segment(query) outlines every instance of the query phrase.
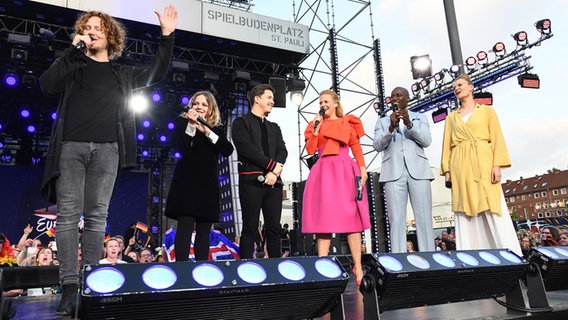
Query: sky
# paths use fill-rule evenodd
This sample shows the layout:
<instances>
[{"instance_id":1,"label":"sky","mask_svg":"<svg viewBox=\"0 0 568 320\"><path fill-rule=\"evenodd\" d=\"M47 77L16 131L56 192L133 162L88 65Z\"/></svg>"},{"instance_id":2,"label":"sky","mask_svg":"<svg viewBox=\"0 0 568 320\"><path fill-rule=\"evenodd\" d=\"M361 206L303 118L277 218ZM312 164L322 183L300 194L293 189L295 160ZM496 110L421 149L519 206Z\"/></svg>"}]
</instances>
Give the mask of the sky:
<instances>
[{"instance_id":1,"label":"sky","mask_svg":"<svg viewBox=\"0 0 568 320\"><path fill-rule=\"evenodd\" d=\"M504 181L542 174L553 167L563 170L568 169L568 144L564 140L568 119L567 107L562 101L568 90L567 40L568 22L565 18L568 11L568 1L560 0L535 1L527 0L454 0L463 60L481 50L489 51L498 40L504 42L508 51L514 50L516 45L512 35L519 31L527 31L529 42L535 41L540 35L534 27L536 21L546 18L551 20L553 37L545 41L539 46L526 51L531 56L530 63L534 68L530 71L540 77L540 89L520 88L515 76L487 88L493 95L493 105L499 117L513 167L502 170ZM380 39L385 88L387 95L397 86L409 88L414 81L410 69L410 56L429 54L433 65L433 73L450 67L452 63L444 10L443 0L373 0L371 8L372 20L368 8L342 31L343 36L368 45L372 45L372 35ZM306 124L303 120L299 126L297 108L289 102L285 109L275 109L268 118L280 124L290 154L282 175L285 180L300 181L299 144L303 145L303 134ZM254 0L251 12L286 20L293 20L293 1L298 9L302 2L298 0L292 1ZM334 13L334 20L338 27L353 16L361 6L349 0L329 0L329 8L321 8L320 17L327 21L326 10ZM366 89L376 93L372 57L366 59L346 77L354 82L363 83ZM443 122L433 124L429 114L433 142L426 150L431 166L439 169L440 163ZM357 58L357 49L346 46L338 48L340 70ZM377 115L372 111L361 115L367 134L372 137ZM381 156L371 152L366 155L368 169L375 170L380 167ZM362 98L352 97L348 92L341 95L343 106L357 106ZM310 84L314 89L321 90L328 88L331 80L319 77ZM304 105L314 101L315 91L304 100ZM317 105L312 103L307 107L307 111L317 112ZM302 67L312 67L314 60L309 60ZM306 179L308 170L303 168L302 179ZM317 35L310 39L313 44L318 42ZM345 87L349 87L351 83L344 81ZM309 114L308 121L314 117Z\"/></svg>"}]
</instances>

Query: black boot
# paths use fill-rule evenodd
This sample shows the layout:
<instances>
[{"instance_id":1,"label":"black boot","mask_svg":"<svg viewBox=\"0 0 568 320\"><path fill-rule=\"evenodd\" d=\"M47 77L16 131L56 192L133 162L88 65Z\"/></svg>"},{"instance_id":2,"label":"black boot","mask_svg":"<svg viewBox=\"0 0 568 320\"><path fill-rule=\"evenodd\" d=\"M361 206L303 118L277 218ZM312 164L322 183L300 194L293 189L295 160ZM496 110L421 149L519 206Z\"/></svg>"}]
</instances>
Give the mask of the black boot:
<instances>
[{"instance_id":1,"label":"black boot","mask_svg":"<svg viewBox=\"0 0 568 320\"><path fill-rule=\"evenodd\" d=\"M56 312L57 315L74 315L76 307L76 302L78 295L78 288L79 288L78 284L67 284L62 286L62 294L61 299L57 307Z\"/></svg>"}]
</instances>

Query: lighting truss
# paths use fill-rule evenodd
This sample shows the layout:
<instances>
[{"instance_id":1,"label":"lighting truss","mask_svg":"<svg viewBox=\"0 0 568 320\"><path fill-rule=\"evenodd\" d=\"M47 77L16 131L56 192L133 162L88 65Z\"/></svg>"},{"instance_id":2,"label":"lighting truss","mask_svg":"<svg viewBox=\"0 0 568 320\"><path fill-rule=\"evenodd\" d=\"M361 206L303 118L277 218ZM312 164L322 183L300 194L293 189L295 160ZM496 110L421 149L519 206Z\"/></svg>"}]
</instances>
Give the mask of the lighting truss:
<instances>
[{"instance_id":1,"label":"lighting truss","mask_svg":"<svg viewBox=\"0 0 568 320\"><path fill-rule=\"evenodd\" d=\"M539 40L521 47L492 62L478 68L470 73L469 75L477 92L485 88L507 79L527 72L533 68L528 61L532 57L527 55L525 51L552 37L554 34L545 34ZM451 80L438 85L428 94L422 96L417 94L408 104L410 110L423 113L437 108L451 106L457 106L457 102L453 93L452 87L454 78L449 70L444 69L442 72L449 73Z\"/></svg>"}]
</instances>

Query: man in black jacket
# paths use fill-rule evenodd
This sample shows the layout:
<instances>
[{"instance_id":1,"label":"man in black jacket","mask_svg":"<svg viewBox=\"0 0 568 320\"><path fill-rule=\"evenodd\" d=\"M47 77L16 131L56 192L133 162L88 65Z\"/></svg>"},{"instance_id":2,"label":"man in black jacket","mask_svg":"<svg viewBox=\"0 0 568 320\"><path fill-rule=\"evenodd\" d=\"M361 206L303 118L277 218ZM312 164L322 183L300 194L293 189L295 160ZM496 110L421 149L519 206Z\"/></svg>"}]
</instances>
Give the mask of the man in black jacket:
<instances>
[{"instance_id":1,"label":"man in black jacket","mask_svg":"<svg viewBox=\"0 0 568 320\"><path fill-rule=\"evenodd\" d=\"M253 257L254 249L254 240L259 231L260 210L262 210L267 233L266 240L267 251L270 258L276 258L281 256L280 234L280 223L282 207L282 182L280 176L287 156L287 152L280 128L276 123L271 122L266 119L274 106L274 89L269 85L263 84L253 87L248 94L248 99L252 107L249 113L234 120L232 128L232 138L238 155L239 167L239 194L242 211L243 226L240 241L240 256L244 259L249 259Z\"/></svg>"},{"instance_id":2,"label":"man in black jacket","mask_svg":"<svg viewBox=\"0 0 568 320\"><path fill-rule=\"evenodd\" d=\"M58 206L57 231L57 243L62 289L62 297L56 311L58 315L73 314L75 307L74 303L79 283L77 260L79 240L76 227L84 213L84 231L82 237L82 264L98 264L102 250L109 204L118 170L130 168L136 165L135 116L129 105L131 90L157 83L167 75L172 54L174 41L173 33L177 25L178 13L172 5L165 7L163 14L156 12L161 26L162 36L156 58L150 66L137 68L117 65L110 59L120 56L124 46L125 38L124 28L113 18L107 14L95 11L84 12L76 21L74 38L71 47L42 74L40 81L43 92L50 95L61 95L56 121L53 128L42 185L42 196L51 202L56 202Z\"/></svg>"}]
</instances>

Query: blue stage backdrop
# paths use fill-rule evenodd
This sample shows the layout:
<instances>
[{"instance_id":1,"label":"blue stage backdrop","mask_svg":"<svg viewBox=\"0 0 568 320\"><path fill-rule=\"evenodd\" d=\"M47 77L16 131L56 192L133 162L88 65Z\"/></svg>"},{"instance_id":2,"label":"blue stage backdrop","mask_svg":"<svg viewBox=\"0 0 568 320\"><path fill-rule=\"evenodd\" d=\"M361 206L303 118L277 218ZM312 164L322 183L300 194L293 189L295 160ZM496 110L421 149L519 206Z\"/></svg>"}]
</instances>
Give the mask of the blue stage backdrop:
<instances>
[{"instance_id":1,"label":"blue stage backdrop","mask_svg":"<svg viewBox=\"0 0 568 320\"><path fill-rule=\"evenodd\" d=\"M43 171L42 167L0 165L0 231L4 233L13 245L18 242L26 225L29 224L35 228L29 238L39 237L44 245L54 240L49 230L55 227L56 207L42 199L40 195L40 188ZM146 223L148 208L148 173L142 172L125 172L119 175L110 206L107 228L107 234L114 235L119 234L123 235L132 223L138 221Z\"/></svg>"}]
</instances>

